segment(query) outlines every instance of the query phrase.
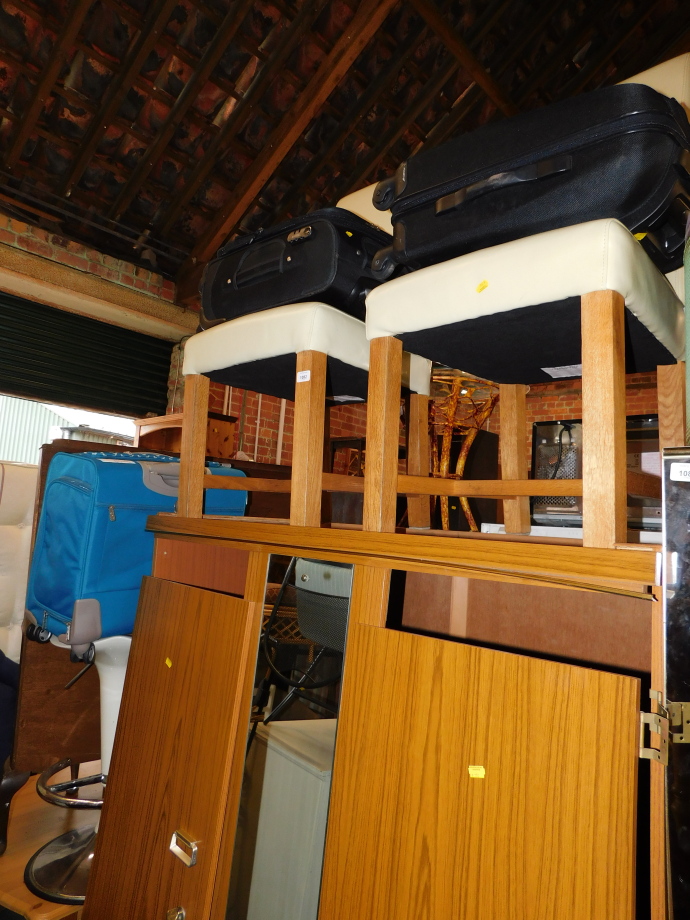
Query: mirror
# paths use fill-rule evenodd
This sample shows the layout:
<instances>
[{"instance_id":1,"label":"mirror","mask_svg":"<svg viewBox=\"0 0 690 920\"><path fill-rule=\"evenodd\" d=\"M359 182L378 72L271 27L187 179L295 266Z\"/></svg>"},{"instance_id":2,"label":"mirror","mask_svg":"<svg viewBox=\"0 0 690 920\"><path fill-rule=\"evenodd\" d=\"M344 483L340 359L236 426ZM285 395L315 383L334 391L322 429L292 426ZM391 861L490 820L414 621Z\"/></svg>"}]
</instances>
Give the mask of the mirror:
<instances>
[{"instance_id":1,"label":"mirror","mask_svg":"<svg viewBox=\"0 0 690 920\"><path fill-rule=\"evenodd\" d=\"M292 916L316 920L342 671L353 574L353 566L313 559L273 555L270 560L255 676L253 700L226 920L271 920Z\"/></svg>"}]
</instances>

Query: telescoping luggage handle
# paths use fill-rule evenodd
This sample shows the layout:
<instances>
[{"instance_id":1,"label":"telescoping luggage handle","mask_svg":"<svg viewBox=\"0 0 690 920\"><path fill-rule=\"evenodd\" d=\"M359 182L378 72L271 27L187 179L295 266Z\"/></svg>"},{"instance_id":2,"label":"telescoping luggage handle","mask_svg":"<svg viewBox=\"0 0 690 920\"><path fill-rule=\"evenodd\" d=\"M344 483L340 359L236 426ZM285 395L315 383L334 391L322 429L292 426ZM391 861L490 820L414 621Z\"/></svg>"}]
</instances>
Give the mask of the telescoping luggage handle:
<instances>
[{"instance_id":1,"label":"telescoping luggage handle","mask_svg":"<svg viewBox=\"0 0 690 920\"><path fill-rule=\"evenodd\" d=\"M464 187L451 194L442 197L437 200L435 206L435 215L440 215L456 209L465 201L473 199L489 192L525 182L531 182L549 176L572 170L573 160L572 155L560 155L509 171L497 173L487 178Z\"/></svg>"}]
</instances>

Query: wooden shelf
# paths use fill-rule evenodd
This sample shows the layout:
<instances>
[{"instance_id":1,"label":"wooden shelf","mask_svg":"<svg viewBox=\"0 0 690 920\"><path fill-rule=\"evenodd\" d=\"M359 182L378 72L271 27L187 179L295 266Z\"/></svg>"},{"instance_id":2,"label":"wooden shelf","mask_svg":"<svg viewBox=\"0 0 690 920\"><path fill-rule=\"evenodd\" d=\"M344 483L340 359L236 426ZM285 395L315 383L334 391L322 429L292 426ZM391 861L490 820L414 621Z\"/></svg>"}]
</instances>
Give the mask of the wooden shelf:
<instances>
[{"instance_id":1,"label":"wooden shelf","mask_svg":"<svg viewBox=\"0 0 690 920\"><path fill-rule=\"evenodd\" d=\"M137 430L133 446L150 451L166 451L179 453L181 448L182 412L163 416L133 420ZM206 455L218 459L228 459L235 453L234 436L236 418L209 411L208 416Z\"/></svg>"}]
</instances>

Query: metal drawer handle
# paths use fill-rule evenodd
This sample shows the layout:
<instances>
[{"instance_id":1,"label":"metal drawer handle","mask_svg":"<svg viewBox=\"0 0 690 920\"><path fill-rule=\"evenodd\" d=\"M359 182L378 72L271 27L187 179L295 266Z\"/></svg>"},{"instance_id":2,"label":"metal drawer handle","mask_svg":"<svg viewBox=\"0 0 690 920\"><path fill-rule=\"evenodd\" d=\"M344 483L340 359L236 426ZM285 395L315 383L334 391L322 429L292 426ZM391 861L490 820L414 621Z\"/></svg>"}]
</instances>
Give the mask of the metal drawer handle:
<instances>
[{"instance_id":1,"label":"metal drawer handle","mask_svg":"<svg viewBox=\"0 0 690 920\"><path fill-rule=\"evenodd\" d=\"M172 835L169 847L170 851L183 862L185 866L191 867L197 863L198 843L189 839L179 831L175 831Z\"/></svg>"}]
</instances>

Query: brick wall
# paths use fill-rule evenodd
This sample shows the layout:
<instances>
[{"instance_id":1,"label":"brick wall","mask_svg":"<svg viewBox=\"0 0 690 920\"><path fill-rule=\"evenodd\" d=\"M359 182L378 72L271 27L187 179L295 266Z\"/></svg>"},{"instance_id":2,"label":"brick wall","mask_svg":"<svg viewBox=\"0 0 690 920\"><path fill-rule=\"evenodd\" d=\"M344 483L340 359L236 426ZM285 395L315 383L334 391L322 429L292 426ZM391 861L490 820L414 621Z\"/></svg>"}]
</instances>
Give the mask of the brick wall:
<instances>
[{"instance_id":1,"label":"brick wall","mask_svg":"<svg viewBox=\"0 0 690 920\"><path fill-rule=\"evenodd\" d=\"M235 447L259 462L275 463L277 456L278 434L281 400L264 394L261 398L259 417L259 394L232 387L227 414L237 418ZM358 405L332 407L330 418L330 437L364 437L366 432L366 407ZM294 402L286 401L281 458L282 465L290 465L292 460L294 417ZM212 382L210 392L209 405L210 411L223 412L226 387ZM341 462L337 462L335 471L343 471ZM258 424L258 442L257 437L257 420ZM338 456L337 461L343 460Z\"/></svg>"},{"instance_id":2,"label":"brick wall","mask_svg":"<svg viewBox=\"0 0 690 920\"><path fill-rule=\"evenodd\" d=\"M156 273L104 254L50 232L0 214L0 242L29 252L46 259L66 265L83 272L96 275L115 284L130 288L173 302L175 297L175 284Z\"/></svg>"},{"instance_id":3,"label":"brick wall","mask_svg":"<svg viewBox=\"0 0 690 920\"><path fill-rule=\"evenodd\" d=\"M566 380L530 386L527 396L527 422L526 443L527 455L531 459L532 424L536 422L575 419L582 418L582 393L580 380ZM658 412L656 381L656 373L627 375L626 380L626 415L654 414ZM487 430L498 433L500 429L500 401L486 426Z\"/></svg>"}]
</instances>

